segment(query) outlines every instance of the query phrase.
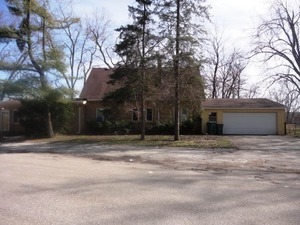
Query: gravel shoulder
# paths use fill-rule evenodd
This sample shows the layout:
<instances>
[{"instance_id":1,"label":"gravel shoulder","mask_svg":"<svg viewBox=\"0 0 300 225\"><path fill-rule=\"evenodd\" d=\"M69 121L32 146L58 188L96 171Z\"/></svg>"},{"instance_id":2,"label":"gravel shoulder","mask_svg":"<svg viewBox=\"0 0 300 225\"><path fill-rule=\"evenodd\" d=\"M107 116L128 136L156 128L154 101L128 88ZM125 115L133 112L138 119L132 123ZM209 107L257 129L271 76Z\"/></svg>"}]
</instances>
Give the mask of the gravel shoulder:
<instances>
[{"instance_id":1,"label":"gravel shoulder","mask_svg":"<svg viewBox=\"0 0 300 225\"><path fill-rule=\"evenodd\" d=\"M160 165L166 167L181 170L207 171L232 172L242 171L266 173L279 173L300 174L300 150L295 149L261 148L243 149L239 147L238 149L203 149L159 147L125 146L127 145L108 145L86 144L64 143L34 143L26 142L24 143L4 143L0 144L0 153L45 153L70 155L104 161L121 161L134 163L144 163ZM237 143L241 144L242 138L231 137L231 139Z\"/></svg>"}]
</instances>

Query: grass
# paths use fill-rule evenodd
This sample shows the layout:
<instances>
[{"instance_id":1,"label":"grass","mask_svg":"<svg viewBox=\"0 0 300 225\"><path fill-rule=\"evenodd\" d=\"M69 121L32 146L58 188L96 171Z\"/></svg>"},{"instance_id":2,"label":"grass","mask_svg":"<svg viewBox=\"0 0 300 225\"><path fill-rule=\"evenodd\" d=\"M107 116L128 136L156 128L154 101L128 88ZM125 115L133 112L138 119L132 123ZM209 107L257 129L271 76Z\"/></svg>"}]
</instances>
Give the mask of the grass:
<instances>
[{"instance_id":1,"label":"grass","mask_svg":"<svg viewBox=\"0 0 300 225\"><path fill-rule=\"evenodd\" d=\"M165 135L157 136L158 135L150 136L146 136L146 140L142 141L139 135L114 135L110 136L102 135L58 135L53 138L49 139L40 139L30 140L37 142L60 143L74 143L83 144L94 143L100 145L124 145L143 146L172 147L195 148L234 148L234 145L227 139L225 137L219 136L195 135L195 136L190 135L186 136L181 136L181 141L174 141L174 137Z\"/></svg>"}]
</instances>

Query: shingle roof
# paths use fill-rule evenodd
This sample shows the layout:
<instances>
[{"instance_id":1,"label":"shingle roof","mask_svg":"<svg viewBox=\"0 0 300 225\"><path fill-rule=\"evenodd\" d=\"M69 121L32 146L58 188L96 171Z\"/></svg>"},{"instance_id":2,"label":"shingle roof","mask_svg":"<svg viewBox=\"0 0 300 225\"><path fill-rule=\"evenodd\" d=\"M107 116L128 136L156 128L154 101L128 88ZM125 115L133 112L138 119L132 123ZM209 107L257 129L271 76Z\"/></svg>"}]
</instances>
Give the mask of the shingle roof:
<instances>
[{"instance_id":1,"label":"shingle roof","mask_svg":"<svg viewBox=\"0 0 300 225\"><path fill-rule=\"evenodd\" d=\"M83 99L92 100L102 100L105 95L106 94L111 92L117 89L117 86L106 83L110 81L110 77L108 76L113 73L113 69L97 68L93 68L91 71L89 76L85 84L79 97L79 98Z\"/></svg>"},{"instance_id":2,"label":"shingle roof","mask_svg":"<svg viewBox=\"0 0 300 225\"><path fill-rule=\"evenodd\" d=\"M218 108L222 109L227 108L233 108L237 109L241 108L246 109L271 108L285 108L285 106L283 105L268 99L262 98L258 98L256 99L206 99L206 100L202 102L202 107L205 108Z\"/></svg>"}]
</instances>

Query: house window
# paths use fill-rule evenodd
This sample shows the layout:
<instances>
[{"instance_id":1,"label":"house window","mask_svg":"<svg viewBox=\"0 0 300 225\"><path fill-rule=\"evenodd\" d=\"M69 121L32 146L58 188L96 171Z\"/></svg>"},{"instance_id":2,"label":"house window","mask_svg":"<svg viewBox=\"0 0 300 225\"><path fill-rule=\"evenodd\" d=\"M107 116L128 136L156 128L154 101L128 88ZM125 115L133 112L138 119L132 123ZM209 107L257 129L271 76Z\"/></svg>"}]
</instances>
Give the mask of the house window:
<instances>
[{"instance_id":1,"label":"house window","mask_svg":"<svg viewBox=\"0 0 300 225\"><path fill-rule=\"evenodd\" d=\"M153 119L153 113L152 109L147 109L146 112L146 120L148 121L152 121Z\"/></svg>"},{"instance_id":2,"label":"house window","mask_svg":"<svg viewBox=\"0 0 300 225\"><path fill-rule=\"evenodd\" d=\"M96 111L96 122L104 122L105 120L104 109L102 108L97 108Z\"/></svg>"},{"instance_id":3,"label":"house window","mask_svg":"<svg viewBox=\"0 0 300 225\"><path fill-rule=\"evenodd\" d=\"M215 112L211 112L209 115L209 122L216 123L217 121L217 113Z\"/></svg>"},{"instance_id":4,"label":"house window","mask_svg":"<svg viewBox=\"0 0 300 225\"><path fill-rule=\"evenodd\" d=\"M139 114L138 116L139 113L137 109L132 109L132 121L138 121L139 119Z\"/></svg>"},{"instance_id":5,"label":"house window","mask_svg":"<svg viewBox=\"0 0 300 225\"><path fill-rule=\"evenodd\" d=\"M189 110L186 108L182 108L181 111L181 120L184 121L188 120Z\"/></svg>"},{"instance_id":6,"label":"house window","mask_svg":"<svg viewBox=\"0 0 300 225\"><path fill-rule=\"evenodd\" d=\"M13 122L14 124L18 124L20 119L19 116L19 112L16 110L14 110L13 113Z\"/></svg>"}]
</instances>

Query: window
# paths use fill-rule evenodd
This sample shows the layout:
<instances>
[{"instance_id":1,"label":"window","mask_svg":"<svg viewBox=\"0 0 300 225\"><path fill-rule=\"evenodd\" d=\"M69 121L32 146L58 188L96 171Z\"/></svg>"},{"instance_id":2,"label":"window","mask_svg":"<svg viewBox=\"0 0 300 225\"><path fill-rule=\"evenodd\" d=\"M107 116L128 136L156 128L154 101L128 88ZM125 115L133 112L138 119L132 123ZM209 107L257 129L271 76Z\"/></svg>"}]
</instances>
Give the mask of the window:
<instances>
[{"instance_id":1,"label":"window","mask_svg":"<svg viewBox=\"0 0 300 225\"><path fill-rule=\"evenodd\" d=\"M18 124L20 119L19 118L19 112L16 110L14 110L13 113L13 122L14 124Z\"/></svg>"},{"instance_id":2,"label":"window","mask_svg":"<svg viewBox=\"0 0 300 225\"><path fill-rule=\"evenodd\" d=\"M97 108L96 111L96 122L104 122L105 120L104 109L102 108Z\"/></svg>"},{"instance_id":3,"label":"window","mask_svg":"<svg viewBox=\"0 0 300 225\"><path fill-rule=\"evenodd\" d=\"M153 114L152 109L147 109L146 112L146 120L148 121L152 121L153 119Z\"/></svg>"},{"instance_id":4,"label":"window","mask_svg":"<svg viewBox=\"0 0 300 225\"><path fill-rule=\"evenodd\" d=\"M217 121L217 113L215 112L211 112L209 115L209 122L216 123Z\"/></svg>"},{"instance_id":5,"label":"window","mask_svg":"<svg viewBox=\"0 0 300 225\"><path fill-rule=\"evenodd\" d=\"M188 120L188 116L190 114L188 112L190 111L186 108L182 108L181 111L181 120L184 121Z\"/></svg>"},{"instance_id":6,"label":"window","mask_svg":"<svg viewBox=\"0 0 300 225\"><path fill-rule=\"evenodd\" d=\"M139 119L139 114L138 116L139 113L137 109L132 109L132 121L138 121Z\"/></svg>"}]
</instances>

